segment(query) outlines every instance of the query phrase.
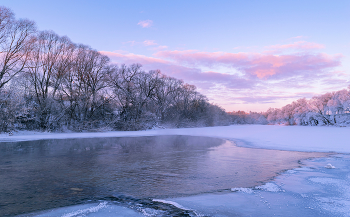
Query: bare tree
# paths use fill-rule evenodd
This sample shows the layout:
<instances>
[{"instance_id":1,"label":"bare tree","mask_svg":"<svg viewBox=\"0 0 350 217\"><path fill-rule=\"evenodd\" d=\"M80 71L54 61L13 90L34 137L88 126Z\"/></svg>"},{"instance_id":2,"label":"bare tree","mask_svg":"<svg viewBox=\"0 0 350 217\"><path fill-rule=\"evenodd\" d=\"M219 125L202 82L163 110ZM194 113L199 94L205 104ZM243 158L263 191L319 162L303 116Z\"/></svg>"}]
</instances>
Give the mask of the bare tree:
<instances>
[{"instance_id":1,"label":"bare tree","mask_svg":"<svg viewBox=\"0 0 350 217\"><path fill-rule=\"evenodd\" d=\"M163 75L162 75L160 80L160 84L156 86L155 100L157 111L157 116L158 114L163 122L165 118L165 113L168 108L174 105L175 101L176 97L177 99L178 93L176 93L180 90L183 83L182 81L174 78Z\"/></svg>"},{"instance_id":2,"label":"bare tree","mask_svg":"<svg viewBox=\"0 0 350 217\"><path fill-rule=\"evenodd\" d=\"M8 34L10 28L15 19L13 12L9 9L5 7L1 6L0 7L0 44L4 43Z\"/></svg>"},{"instance_id":3,"label":"bare tree","mask_svg":"<svg viewBox=\"0 0 350 217\"><path fill-rule=\"evenodd\" d=\"M15 76L19 73L22 72L28 59L30 50L31 50L33 42L33 35L36 31L34 22L27 20L15 20L12 12L8 9L4 7L0 7L0 89L6 84Z\"/></svg>"},{"instance_id":4,"label":"bare tree","mask_svg":"<svg viewBox=\"0 0 350 217\"><path fill-rule=\"evenodd\" d=\"M78 119L82 121L87 121L92 120L96 110L102 106L99 102L99 95L101 91L108 86L106 79L108 69L109 58L106 56L84 45L78 46L75 58L75 62L73 65L73 74L68 77L71 83L71 87L67 90L70 92L70 98L75 97L71 94L78 95L79 99L79 103L75 104L75 108L79 110L77 116Z\"/></svg>"},{"instance_id":5,"label":"bare tree","mask_svg":"<svg viewBox=\"0 0 350 217\"><path fill-rule=\"evenodd\" d=\"M56 92L60 85L60 82L63 76L69 68L70 61L68 60L71 54L72 46L71 42L65 37L60 37L52 31L43 31L34 39L33 48L30 53L28 60L26 64L27 69L26 73L33 87L36 101L38 109L39 123L40 128L45 129L49 127L49 121L51 117L52 105Z\"/></svg>"},{"instance_id":6,"label":"bare tree","mask_svg":"<svg viewBox=\"0 0 350 217\"><path fill-rule=\"evenodd\" d=\"M140 91L138 85L138 77L143 73L145 73L141 71L141 65L137 64L130 65L132 66L121 65L121 67L117 67L109 74L109 78L110 86L112 87L120 108L119 113L120 118L122 123L131 122L136 122L139 116L139 111L137 111L137 103L138 103L137 99Z\"/></svg>"}]
</instances>

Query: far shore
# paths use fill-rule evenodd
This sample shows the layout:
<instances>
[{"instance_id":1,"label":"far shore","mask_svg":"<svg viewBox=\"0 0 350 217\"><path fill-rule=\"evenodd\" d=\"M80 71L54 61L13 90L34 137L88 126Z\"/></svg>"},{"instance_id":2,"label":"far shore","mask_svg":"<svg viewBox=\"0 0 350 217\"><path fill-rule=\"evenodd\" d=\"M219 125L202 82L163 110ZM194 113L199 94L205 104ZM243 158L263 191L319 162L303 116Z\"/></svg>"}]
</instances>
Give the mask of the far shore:
<instances>
[{"instance_id":1,"label":"far shore","mask_svg":"<svg viewBox=\"0 0 350 217\"><path fill-rule=\"evenodd\" d=\"M13 135L5 134L0 134L0 142L9 142L52 139L63 139L86 138L111 137L133 137L146 136L169 135L180 135L203 136L227 139L234 141L240 146L258 148L298 151L317 152L327 152L350 153L350 142L349 138L350 132L350 128L345 127L341 128L337 127L292 126L272 125L232 125L230 126L204 127L200 128L157 129L141 131L109 131L107 132L57 133L26 131L13 132Z\"/></svg>"}]
</instances>

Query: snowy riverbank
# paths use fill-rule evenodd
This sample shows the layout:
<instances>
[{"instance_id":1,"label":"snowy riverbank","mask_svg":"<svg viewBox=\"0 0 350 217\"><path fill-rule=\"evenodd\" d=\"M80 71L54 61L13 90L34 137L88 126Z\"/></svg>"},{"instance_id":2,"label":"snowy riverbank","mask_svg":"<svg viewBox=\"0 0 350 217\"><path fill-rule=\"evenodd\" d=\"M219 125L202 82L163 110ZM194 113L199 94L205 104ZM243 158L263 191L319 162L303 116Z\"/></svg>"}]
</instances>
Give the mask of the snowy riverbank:
<instances>
[{"instance_id":1,"label":"snowy riverbank","mask_svg":"<svg viewBox=\"0 0 350 217\"><path fill-rule=\"evenodd\" d=\"M47 133L24 131L26 132L15 132L11 137L7 134L0 134L0 142L21 141L48 139L90 138L103 137L132 137L145 136L168 135L181 135L204 136L228 139L236 141L238 145L249 147L273 149L301 151L329 152L350 153L350 127L321 127L299 126L262 125L232 125L230 126L207 127L199 128L162 129L142 131L122 131L100 132L78 133Z\"/></svg>"}]
</instances>

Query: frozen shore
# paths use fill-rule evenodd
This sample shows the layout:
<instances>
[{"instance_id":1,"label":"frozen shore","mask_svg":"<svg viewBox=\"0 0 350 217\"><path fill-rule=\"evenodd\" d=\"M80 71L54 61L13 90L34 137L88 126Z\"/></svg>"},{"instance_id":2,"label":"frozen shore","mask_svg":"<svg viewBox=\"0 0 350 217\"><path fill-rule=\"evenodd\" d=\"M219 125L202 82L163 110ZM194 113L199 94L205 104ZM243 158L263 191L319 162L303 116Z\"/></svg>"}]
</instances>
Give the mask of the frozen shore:
<instances>
[{"instance_id":1,"label":"frozen shore","mask_svg":"<svg viewBox=\"0 0 350 217\"><path fill-rule=\"evenodd\" d=\"M104 137L133 137L146 136L169 135L180 135L203 136L213 137L233 140L239 145L247 147L298 151L329 152L350 153L350 128L346 127L322 127L300 126L259 125L233 125L229 126L221 126L213 127L193 128L163 129L140 131L121 131L99 132L75 133L47 133L26 131L22 132L16 132L11 136L7 134L0 134L0 142L23 141L49 139L91 138Z\"/></svg>"}]
</instances>

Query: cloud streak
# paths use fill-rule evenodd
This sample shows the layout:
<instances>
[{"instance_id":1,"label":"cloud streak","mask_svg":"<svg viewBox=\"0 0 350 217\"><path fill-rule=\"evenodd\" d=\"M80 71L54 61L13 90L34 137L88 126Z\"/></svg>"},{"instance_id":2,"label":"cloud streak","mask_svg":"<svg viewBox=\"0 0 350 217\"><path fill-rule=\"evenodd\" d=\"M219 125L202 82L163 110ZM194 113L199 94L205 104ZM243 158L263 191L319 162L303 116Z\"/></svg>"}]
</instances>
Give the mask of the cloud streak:
<instances>
[{"instance_id":1,"label":"cloud streak","mask_svg":"<svg viewBox=\"0 0 350 217\"><path fill-rule=\"evenodd\" d=\"M276 50L294 49L303 50L320 49L324 48L324 45L316 43L304 41L299 41L291 44L277 45L268 46L265 48Z\"/></svg>"},{"instance_id":2,"label":"cloud streak","mask_svg":"<svg viewBox=\"0 0 350 217\"><path fill-rule=\"evenodd\" d=\"M153 40L146 40L142 42L144 43L143 44L146 46L154 46L158 44Z\"/></svg>"},{"instance_id":3,"label":"cloud streak","mask_svg":"<svg viewBox=\"0 0 350 217\"><path fill-rule=\"evenodd\" d=\"M137 25L139 25L143 28L148 28L152 26L153 25L153 21L151 20L143 20L139 21Z\"/></svg>"},{"instance_id":4,"label":"cloud streak","mask_svg":"<svg viewBox=\"0 0 350 217\"><path fill-rule=\"evenodd\" d=\"M236 69L251 77L256 77L260 79L279 79L286 77L312 73L319 73L327 69L340 66L340 61L341 55L330 55L322 53L315 54L309 53L297 53L285 55L279 55L255 53L236 53L214 52L200 52L192 50L187 50L183 51L160 51L155 54L157 57L174 61L178 63L193 66L198 66L202 65L208 67L218 66L222 65Z\"/></svg>"},{"instance_id":5,"label":"cloud streak","mask_svg":"<svg viewBox=\"0 0 350 217\"><path fill-rule=\"evenodd\" d=\"M255 82L245 78L240 77L236 75L224 74L211 71L204 72L200 69L196 68L183 66L175 64L173 62L157 58L134 54L130 53L126 54L112 52L102 51L103 54L109 56L114 63L123 64L127 64L140 63L145 70L150 70L159 69L165 74L176 78L185 80L186 82L190 82L189 81L198 83L198 86L206 87L206 88L215 86L216 85L220 85L225 86L229 88L236 89L248 89L253 88Z\"/></svg>"}]
</instances>

